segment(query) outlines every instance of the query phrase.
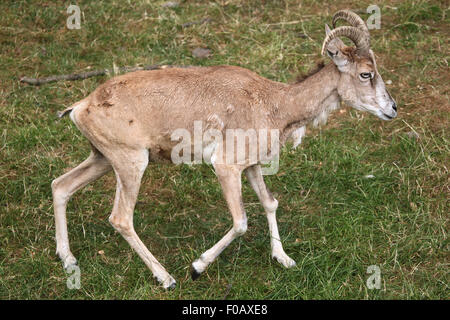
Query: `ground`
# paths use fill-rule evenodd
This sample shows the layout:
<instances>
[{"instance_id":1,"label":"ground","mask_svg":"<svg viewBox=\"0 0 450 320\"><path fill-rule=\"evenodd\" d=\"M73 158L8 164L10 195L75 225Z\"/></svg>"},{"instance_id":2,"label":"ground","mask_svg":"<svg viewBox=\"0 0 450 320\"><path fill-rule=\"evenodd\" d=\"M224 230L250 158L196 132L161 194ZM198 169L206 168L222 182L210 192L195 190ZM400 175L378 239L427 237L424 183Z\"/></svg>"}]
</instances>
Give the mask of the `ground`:
<instances>
[{"instance_id":1,"label":"ground","mask_svg":"<svg viewBox=\"0 0 450 320\"><path fill-rule=\"evenodd\" d=\"M0 299L440 299L447 299L449 292L449 202L449 146L448 142L449 98L449 14L447 1L320 1L313 0L259 1L181 1L176 9L162 6L164 1L114 1L105 2L77 1L82 11L81 30L71 30L66 27L67 5L59 1L1 1L0 30ZM56 82L38 87L20 84L21 76L38 77L141 64L212 65L227 64L245 67L273 80L288 82L314 66L320 58L325 23L330 24L333 12L350 7L367 20L366 7L377 4L381 11L381 29L370 30L380 72L398 105L399 117L388 123L345 107L331 115L329 123L320 129L309 129L302 145L297 150L283 149L279 173L266 177L267 184L279 202L279 228L286 252L298 263L295 268L286 270L270 258L269 232L262 208L246 180L244 184L244 200L249 220L248 233L228 247L196 282L189 277L189 264L222 237L231 226L231 220L211 166L175 166L151 164L145 174L135 214L135 227L144 243L178 281L177 289L168 292L160 287L140 259L108 222L116 182L112 173L77 193L68 206L68 222L72 251L78 259L81 270L81 289L69 290L66 285L67 277L55 252L53 211L50 184L52 180L84 160L89 153L89 144L68 118L58 119L55 113L83 98L112 75L77 81ZM374 265L381 269L381 288L369 290L367 268ZM193 57L192 50L199 47L211 49L211 54L204 59ZM182 28L181 24L206 18L211 21Z\"/></svg>"}]
</instances>

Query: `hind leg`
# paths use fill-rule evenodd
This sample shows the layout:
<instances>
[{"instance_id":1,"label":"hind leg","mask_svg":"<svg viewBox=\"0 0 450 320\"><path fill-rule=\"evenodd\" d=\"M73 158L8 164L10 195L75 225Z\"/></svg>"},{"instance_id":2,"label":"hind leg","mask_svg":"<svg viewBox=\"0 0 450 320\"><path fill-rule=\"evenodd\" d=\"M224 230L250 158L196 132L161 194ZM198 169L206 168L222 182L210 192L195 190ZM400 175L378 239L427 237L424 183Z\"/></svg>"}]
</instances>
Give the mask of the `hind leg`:
<instances>
[{"instance_id":1,"label":"hind leg","mask_svg":"<svg viewBox=\"0 0 450 320\"><path fill-rule=\"evenodd\" d=\"M148 150L119 150L115 149L114 153L108 155L108 159L111 161L117 180L117 187L113 210L109 220L112 225L124 238L137 253L160 283L166 288L174 288L176 282L152 254L141 240L134 229L133 220L133 214L143 174L148 164Z\"/></svg>"},{"instance_id":2,"label":"hind leg","mask_svg":"<svg viewBox=\"0 0 450 320\"><path fill-rule=\"evenodd\" d=\"M56 252L63 262L65 269L70 266L76 264L76 260L70 250L68 236L66 214L66 209L68 201L74 193L91 182L99 178L108 172L112 167L102 154L101 154L94 147L89 157L83 162L75 168L63 175L52 181L52 187L53 201L55 216L56 238Z\"/></svg>"}]
</instances>

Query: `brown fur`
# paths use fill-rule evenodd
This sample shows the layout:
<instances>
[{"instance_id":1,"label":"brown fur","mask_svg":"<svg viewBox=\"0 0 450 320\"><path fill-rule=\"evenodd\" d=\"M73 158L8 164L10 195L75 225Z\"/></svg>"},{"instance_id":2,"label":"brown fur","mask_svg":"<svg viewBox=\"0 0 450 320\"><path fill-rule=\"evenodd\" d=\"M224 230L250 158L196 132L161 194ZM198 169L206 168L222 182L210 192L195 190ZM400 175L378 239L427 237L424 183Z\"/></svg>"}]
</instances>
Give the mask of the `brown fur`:
<instances>
[{"instance_id":1,"label":"brown fur","mask_svg":"<svg viewBox=\"0 0 450 320\"><path fill-rule=\"evenodd\" d=\"M292 133L304 132L304 126L309 123L322 122L330 111L338 108L341 99L354 107L371 112L386 120L396 116L395 105L376 70L375 58L370 50L371 60L357 55L353 49L344 48L343 42L336 38L323 48L337 54L331 56L333 62L326 65L322 62L314 69L290 85L269 80L247 69L231 66L176 68L132 72L109 80L92 92L89 96L63 111L60 116L72 111L71 118L80 130L90 140L93 149L90 157L78 166L52 182L55 216L57 251L66 268L74 265L76 260L69 248L66 214L67 201L76 191L114 169L117 180L116 197L109 221L137 253L159 281L166 288L173 288L176 282L151 253L137 235L133 225L133 214L142 178L149 160L171 159L171 154L178 142L171 139L171 133L181 128L187 130L191 137L198 131L194 123L201 120L204 130L211 128L222 133L225 139L227 129L278 130L282 144ZM247 218L242 201L241 176L244 172L266 211L270 232L272 256L286 267L294 267L296 262L285 253L280 240L275 214L278 204L265 186L260 165L262 160L246 158L244 163L226 162L226 140L218 140L215 145L224 147L223 153L213 145L211 160L233 219L233 226L220 241L201 255L192 265L194 279L204 271L233 240L247 231ZM378 79L375 86L370 86L369 81L359 78L360 73L373 71ZM262 143L260 139L254 143L259 149ZM202 189L198 186L196 192Z\"/></svg>"},{"instance_id":2,"label":"brown fur","mask_svg":"<svg viewBox=\"0 0 450 320\"><path fill-rule=\"evenodd\" d=\"M317 73L325 67L325 62L323 61L319 61L314 68L310 70L306 73L297 75L295 83L299 83L304 81L305 80L309 77Z\"/></svg>"}]
</instances>

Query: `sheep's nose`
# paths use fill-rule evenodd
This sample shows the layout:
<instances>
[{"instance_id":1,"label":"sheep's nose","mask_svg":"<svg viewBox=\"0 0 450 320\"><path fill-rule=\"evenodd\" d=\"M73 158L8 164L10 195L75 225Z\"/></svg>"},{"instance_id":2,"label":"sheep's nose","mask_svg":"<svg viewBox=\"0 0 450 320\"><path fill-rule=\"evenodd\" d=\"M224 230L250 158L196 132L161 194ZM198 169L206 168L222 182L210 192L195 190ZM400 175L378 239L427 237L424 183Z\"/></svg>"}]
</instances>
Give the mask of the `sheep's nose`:
<instances>
[{"instance_id":1,"label":"sheep's nose","mask_svg":"<svg viewBox=\"0 0 450 320\"><path fill-rule=\"evenodd\" d=\"M396 111L397 111L397 106L395 102L394 102L392 106L393 110Z\"/></svg>"}]
</instances>

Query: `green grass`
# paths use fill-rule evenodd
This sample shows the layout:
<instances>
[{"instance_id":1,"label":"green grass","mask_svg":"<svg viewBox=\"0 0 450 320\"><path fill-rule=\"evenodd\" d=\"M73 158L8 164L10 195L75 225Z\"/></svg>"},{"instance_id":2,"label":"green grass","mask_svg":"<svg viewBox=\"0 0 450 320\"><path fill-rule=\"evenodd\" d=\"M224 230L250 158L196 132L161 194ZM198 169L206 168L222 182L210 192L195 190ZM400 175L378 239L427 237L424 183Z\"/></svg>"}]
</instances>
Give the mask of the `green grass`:
<instances>
[{"instance_id":1,"label":"green grass","mask_svg":"<svg viewBox=\"0 0 450 320\"><path fill-rule=\"evenodd\" d=\"M160 287L140 259L108 223L115 187L114 175L110 174L76 194L68 205L68 222L71 247L81 267L81 290L69 290L66 286L67 277L55 253L53 212L50 185L51 181L86 158L89 152L88 143L67 117L58 121L54 113L84 97L108 78L102 77L72 82L59 82L36 87L19 84L20 76L44 76L138 64L212 65L227 64L243 66L271 79L286 82L312 67L319 58L325 23L331 23L331 16L337 9L350 8L364 12L370 1L267 1L182 1L177 9L161 8L162 1L116 1L77 1L84 14L80 30L67 30L66 25L66 5L59 1L3 1L0 5L0 188L0 299L222 299L225 295L229 299L447 299L449 295L449 202L449 136L448 4L444 1L374 1L382 8L381 30L372 30L372 44L383 79L392 81L388 88L399 104L399 118L390 122L383 122L370 115L346 109L333 115L329 124L319 130L309 130L303 144L296 150L284 149L278 174L266 178L267 184L279 201L278 217L280 232L286 252L297 261L297 267L287 270L271 259L268 229L262 208L246 181L244 187L244 200L249 220L248 232L229 246L196 282L189 280L189 264L224 235L231 225L231 218L211 167L204 165L191 167L150 164L146 172L135 213L135 227L144 243L177 280L177 289L168 292ZM368 290L366 268L376 264L381 268L382 286L381 290ZM209 47L214 55L204 60L192 57L191 50L197 47ZM213 23L181 28L182 23L201 20L206 17L213 18ZM407 134L417 130L419 140Z\"/></svg>"}]
</instances>

